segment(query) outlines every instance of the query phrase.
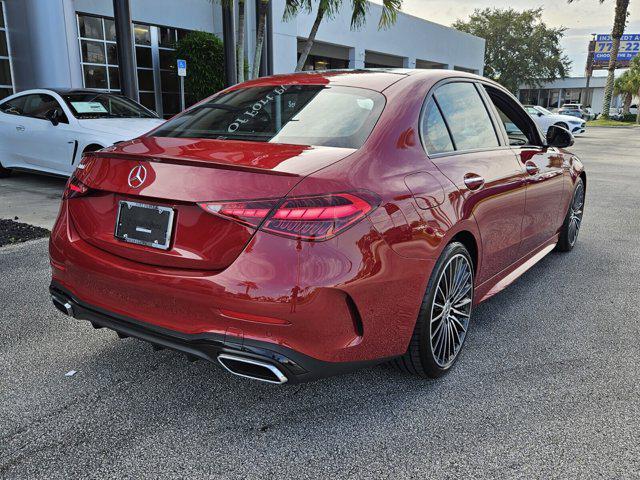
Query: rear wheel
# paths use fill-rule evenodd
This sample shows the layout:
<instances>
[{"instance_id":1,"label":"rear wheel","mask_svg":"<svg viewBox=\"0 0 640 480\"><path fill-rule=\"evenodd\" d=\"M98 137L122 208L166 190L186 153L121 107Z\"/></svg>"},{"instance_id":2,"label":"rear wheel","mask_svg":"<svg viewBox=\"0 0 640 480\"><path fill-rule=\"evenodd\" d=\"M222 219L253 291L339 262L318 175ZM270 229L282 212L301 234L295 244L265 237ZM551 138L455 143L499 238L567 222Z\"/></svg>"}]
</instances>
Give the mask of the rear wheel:
<instances>
[{"instance_id":1,"label":"rear wheel","mask_svg":"<svg viewBox=\"0 0 640 480\"><path fill-rule=\"evenodd\" d=\"M469 326L473 299L473 286L474 276L471 258L466 248L460 243L454 242L447 246L434 267L420 310L412 338L406 354L396 360L396 364L404 371L424 377L437 378L451 369L458 357L464 344Z\"/></svg>"},{"instance_id":2,"label":"rear wheel","mask_svg":"<svg viewBox=\"0 0 640 480\"><path fill-rule=\"evenodd\" d=\"M583 180L579 178L574 189L573 197L568 209L563 225L561 229L558 243L556 247L556 251L566 252L571 251L576 244L582 221L585 197L585 192Z\"/></svg>"},{"instance_id":3,"label":"rear wheel","mask_svg":"<svg viewBox=\"0 0 640 480\"><path fill-rule=\"evenodd\" d=\"M5 178L11 175L12 171L12 169L7 168L3 167L1 163L0 164L0 178Z\"/></svg>"}]
</instances>

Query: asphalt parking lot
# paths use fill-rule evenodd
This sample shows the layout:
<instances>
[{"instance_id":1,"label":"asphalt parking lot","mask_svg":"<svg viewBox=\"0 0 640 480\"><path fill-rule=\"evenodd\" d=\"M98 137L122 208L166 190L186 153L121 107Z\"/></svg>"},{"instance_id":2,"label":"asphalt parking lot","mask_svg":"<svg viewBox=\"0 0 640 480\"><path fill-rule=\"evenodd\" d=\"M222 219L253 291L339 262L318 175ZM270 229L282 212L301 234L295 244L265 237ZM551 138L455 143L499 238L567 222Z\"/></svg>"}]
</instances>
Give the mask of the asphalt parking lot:
<instances>
[{"instance_id":1,"label":"asphalt parking lot","mask_svg":"<svg viewBox=\"0 0 640 480\"><path fill-rule=\"evenodd\" d=\"M571 254L550 254L503 293L476 308L466 349L452 373L437 381L418 380L385 365L304 385L276 387L236 378L205 362L189 363L182 355L168 351L154 352L149 345L132 339L118 340L115 333L64 317L51 306L47 290L49 279L46 239L0 248L0 396L0 478L168 478L173 477L266 478L640 478L640 302L640 247L640 192L640 129L592 129L572 147L588 168L587 204L578 246ZM18 178L34 188L45 180ZM8 218L7 202L0 202L0 217ZM3 189L3 199L14 197Z\"/></svg>"}]
</instances>

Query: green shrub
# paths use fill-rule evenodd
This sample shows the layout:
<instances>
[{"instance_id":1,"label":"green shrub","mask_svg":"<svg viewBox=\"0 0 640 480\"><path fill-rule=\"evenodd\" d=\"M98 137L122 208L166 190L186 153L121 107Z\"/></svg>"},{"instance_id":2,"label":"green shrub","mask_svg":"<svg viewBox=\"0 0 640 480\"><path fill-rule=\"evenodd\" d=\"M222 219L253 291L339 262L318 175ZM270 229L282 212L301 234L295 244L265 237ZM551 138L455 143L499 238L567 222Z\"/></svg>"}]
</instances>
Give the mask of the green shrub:
<instances>
[{"instance_id":1,"label":"green shrub","mask_svg":"<svg viewBox=\"0 0 640 480\"><path fill-rule=\"evenodd\" d=\"M623 116L621 120L624 122L635 122L636 118L636 114L632 114L631 113L623 115Z\"/></svg>"},{"instance_id":2,"label":"green shrub","mask_svg":"<svg viewBox=\"0 0 640 480\"><path fill-rule=\"evenodd\" d=\"M215 93L224 88L224 52L223 41L210 32L193 31L187 34L176 43L176 58L187 60L187 75L185 79L185 90L189 98L188 104L192 104Z\"/></svg>"}]
</instances>

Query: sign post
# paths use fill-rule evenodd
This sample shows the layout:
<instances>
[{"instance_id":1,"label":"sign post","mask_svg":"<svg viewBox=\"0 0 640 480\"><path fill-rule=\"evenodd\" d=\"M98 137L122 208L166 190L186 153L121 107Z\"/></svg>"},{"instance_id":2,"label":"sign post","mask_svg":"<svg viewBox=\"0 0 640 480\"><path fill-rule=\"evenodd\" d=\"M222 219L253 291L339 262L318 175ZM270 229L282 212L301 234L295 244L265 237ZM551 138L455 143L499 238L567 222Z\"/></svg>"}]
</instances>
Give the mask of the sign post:
<instances>
[{"instance_id":1,"label":"sign post","mask_svg":"<svg viewBox=\"0 0 640 480\"><path fill-rule=\"evenodd\" d=\"M182 59L178 59L177 62L178 75L180 78L180 105L181 111L185 111L185 102L184 81L184 77L186 77L187 61Z\"/></svg>"}]
</instances>

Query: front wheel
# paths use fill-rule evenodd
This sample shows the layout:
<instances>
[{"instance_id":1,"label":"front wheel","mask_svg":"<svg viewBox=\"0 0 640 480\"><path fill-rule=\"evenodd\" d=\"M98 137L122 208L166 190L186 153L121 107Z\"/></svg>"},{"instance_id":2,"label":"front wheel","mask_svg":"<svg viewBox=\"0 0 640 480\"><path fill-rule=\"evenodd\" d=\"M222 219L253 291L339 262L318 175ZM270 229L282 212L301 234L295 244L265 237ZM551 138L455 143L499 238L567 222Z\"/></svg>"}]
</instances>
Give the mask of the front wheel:
<instances>
[{"instance_id":1,"label":"front wheel","mask_svg":"<svg viewBox=\"0 0 640 480\"><path fill-rule=\"evenodd\" d=\"M560 231L559 241L556 247L556 251L565 252L571 251L576 244L582 221L585 197L585 191L583 179L578 178L574 190L573 196L570 204L563 224Z\"/></svg>"},{"instance_id":2,"label":"front wheel","mask_svg":"<svg viewBox=\"0 0 640 480\"><path fill-rule=\"evenodd\" d=\"M450 370L459 356L467 335L473 300L474 276L472 260L466 248L460 243L454 242L447 246L438 260L431 275L408 350L405 355L396 360L396 364L403 370L422 377L437 378Z\"/></svg>"}]
</instances>

